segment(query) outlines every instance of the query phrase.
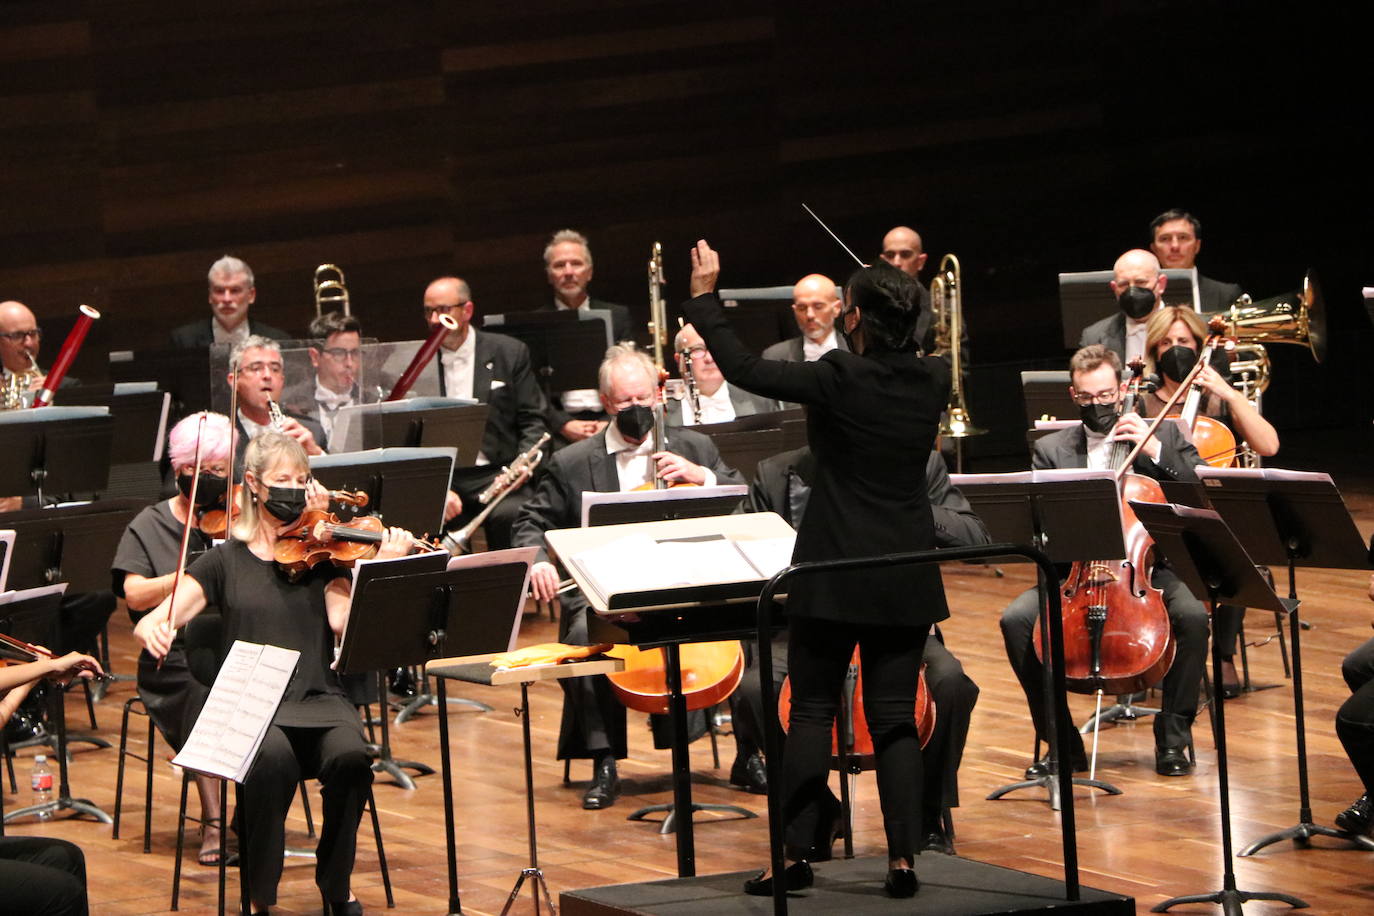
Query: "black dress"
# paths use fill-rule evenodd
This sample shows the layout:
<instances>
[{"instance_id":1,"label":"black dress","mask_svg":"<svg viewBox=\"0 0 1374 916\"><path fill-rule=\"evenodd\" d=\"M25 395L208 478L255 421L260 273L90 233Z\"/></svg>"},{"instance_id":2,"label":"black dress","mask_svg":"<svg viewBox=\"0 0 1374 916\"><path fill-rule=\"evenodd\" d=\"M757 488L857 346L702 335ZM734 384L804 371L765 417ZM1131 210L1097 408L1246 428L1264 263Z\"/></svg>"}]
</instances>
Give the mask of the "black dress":
<instances>
[{"instance_id":1,"label":"black dress","mask_svg":"<svg viewBox=\"0 0 1374 916\"><path fill-rule=\"evenodd\" d=\"M137 684L138 692L154 722L170 745L179 752L190 732L208 694L208 687L195 680L190 670L183 640L178 636L161 665L145 650L139 654ZM123 598L125 576L131 573L152 579L174 571L179 557L183 526L173 515L169 500L144 509L134 518L122 537L112 564L112 587L115 594ZM189 555L196 556L210 548L210 539L198 531L192 531ZM149 612L130 609L130 616L136 622Z\"/></svg>"}]
</instances>

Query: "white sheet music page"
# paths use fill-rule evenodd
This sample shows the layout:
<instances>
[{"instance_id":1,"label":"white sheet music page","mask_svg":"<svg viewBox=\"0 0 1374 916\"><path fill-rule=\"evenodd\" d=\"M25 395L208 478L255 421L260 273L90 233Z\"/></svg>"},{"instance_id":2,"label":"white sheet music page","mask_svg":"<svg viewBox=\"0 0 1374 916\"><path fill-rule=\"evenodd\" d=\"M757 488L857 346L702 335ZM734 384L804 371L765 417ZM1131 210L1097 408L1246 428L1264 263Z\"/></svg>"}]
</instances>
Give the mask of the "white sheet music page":
<instances>
[{"instance_id":1,"label":"white sheet music page","mask_svg":"<svg viewBox=\"0 0 1374 916\"><path fill-rule=\"evenodd\" d=\"M208 698L187 741L172 763L187 769L240 782L246 777L293 673L300 655L299 651L238 640L234 642L222 665Z\"/></svg>"}]
</instances>

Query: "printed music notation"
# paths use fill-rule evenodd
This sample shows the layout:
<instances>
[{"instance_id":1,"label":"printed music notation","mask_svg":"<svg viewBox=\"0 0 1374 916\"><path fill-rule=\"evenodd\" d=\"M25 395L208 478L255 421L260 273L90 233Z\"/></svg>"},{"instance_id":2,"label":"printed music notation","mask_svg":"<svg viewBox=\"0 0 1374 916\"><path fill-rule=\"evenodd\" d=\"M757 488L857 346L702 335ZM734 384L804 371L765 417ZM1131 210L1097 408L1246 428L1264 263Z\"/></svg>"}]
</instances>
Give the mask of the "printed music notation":
<instances>
[{"instance_id":1,"label":"printed music notation","mask_svg":"<svg viewBox=\"0 0 1374 916\"><path fill-rule=\"evenodd\" d=\"M613 595L677 587L766 580L789 564L795 537L784 537L738 540L719 535L679 538L656 539L644 534L633 534L574 554L570 560L582 574L585 582L606 601Z\"/></svg>"},{"instance_id":2,"label":"printed music notation","mask_svg":"<svg viewBox=\"0 0 1374 916\"><path fill-rule=\"evenodd\" d=\"M238 640L234 642L222 665L208 698L187 741L172 763L186 769L239 782L246 777L293 673L300 655L296 650Z\"/></svg>"}]
</instances>

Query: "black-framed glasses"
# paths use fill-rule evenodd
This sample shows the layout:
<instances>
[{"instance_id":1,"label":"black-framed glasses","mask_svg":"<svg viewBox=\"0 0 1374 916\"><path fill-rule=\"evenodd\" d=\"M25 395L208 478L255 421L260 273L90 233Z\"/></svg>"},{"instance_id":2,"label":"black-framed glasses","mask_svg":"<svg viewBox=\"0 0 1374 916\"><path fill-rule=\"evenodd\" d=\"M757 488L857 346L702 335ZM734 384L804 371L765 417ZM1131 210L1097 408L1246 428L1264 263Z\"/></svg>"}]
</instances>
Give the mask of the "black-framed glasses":
<instances>
[{"instance_id":1,"label":"black-framed glasses","mask_svg":"<svg viewBox=\"0 0 1374 916\"><path fill-rule=\"evenodd\" d=\"M437 314L451 314L454 310L461 309L464 304L460 304L429 306L423 306L423 312L426 318L432 317Z\"/></svg>"},{"instance_id":2,"label":"black-framed glasses","mask_svg":"<svg viewBox=\"0 0 1374 916\"><path fill-rule=\"evenodd\" d=\"M351 359L356 361L361 359L361 348L356 348L331 347L327 348L322 348L321 352L335 360L340 362Z\"/></svg>"},{"instance_id":3,"label":"black-framed glasses","mask_svg":"<svg viewBox=\"0 0 1374 916\"><path fill-rule=\"evenodd\" d=\"M42 332L39 328L26 330L21 330L0 334L0 337L7 339L15 344L22 344L29 336L36 340L41 340Z\"/></svg>"},{"instance_id":4,"label":"black-framed glasses","mask_svg":"<svg viewBox=\"0 0 1374 916\"><path fill-rule=\"evenodd\" d=\"M1115 387L1094 393L1080 392L1075 391L1073 395L1074 402L1080 407L1092 404L1109 405L1116 403L1119 399L1119 388Z\"/></svg>"}]
</instances>

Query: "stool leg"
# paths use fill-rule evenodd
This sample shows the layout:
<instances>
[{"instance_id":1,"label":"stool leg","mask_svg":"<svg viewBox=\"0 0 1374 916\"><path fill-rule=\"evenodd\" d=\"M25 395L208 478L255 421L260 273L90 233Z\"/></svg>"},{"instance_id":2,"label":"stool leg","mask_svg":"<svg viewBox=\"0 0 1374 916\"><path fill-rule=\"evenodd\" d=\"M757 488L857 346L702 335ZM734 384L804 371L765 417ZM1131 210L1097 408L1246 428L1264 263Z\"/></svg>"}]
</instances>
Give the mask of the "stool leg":
<instances>
[{"instance_id":1,"label":"stool leg","mask_svg":"<svg viewBox=\"0 0 1374 916\"><path fill-rule=\"evenodd\" d=\"M128 721L130 713L130 706L135 701L131 699L124 704L121 720L121 730L118 754L116 786L116 796L112 822L112 839L119 839L119 832L122 808L122 795L127 749L128 727Z\"/></svg>"},{"instance_id":2,"label":"stool leg","mask_svg":"<svg viewBox=\"0 0 1374 916\"><path fill-rule=\"evenodd\" d=\"M151 838L153 771L155 755L155 725L150 715L148 719L146 749L145 814L145 821L143 839L143 852L146 854L151 852Z\"/></svg>"},{"instance_id":3,"label":"stool leg","mask_svg":"<svg viewBox=\"0 0 1374 916\"><path fill-rule=\"evenodd\" d=\"M307 823L308 837L314 839L316 835L306 781L303 778L300 782L300 795L304 811L304 815Z\"/></svg>"},{"instance_id":4,"label":"stool leg","mask_svg":"<svg viewBox=\"0 0 1374 916\"><path fill-rule=\"evenodd\" d=\"M388 908L394 908L395 904L379 819L372 789L369 785L368 803L376 844L380 870L384 885Z\"/></svg>"},{"instance_id":5,"label":"stool leg","mask_svg":"<svg viewBox=\"0 0 1374 916\"><path fill-rule=\"evenodd\" d=\"M189 772L183 771L177 822L177 838L170 910L178 911L180 885L185 836L186 810L188 790L188 785L191 778Z\"/></svg>"}]
</instances>

